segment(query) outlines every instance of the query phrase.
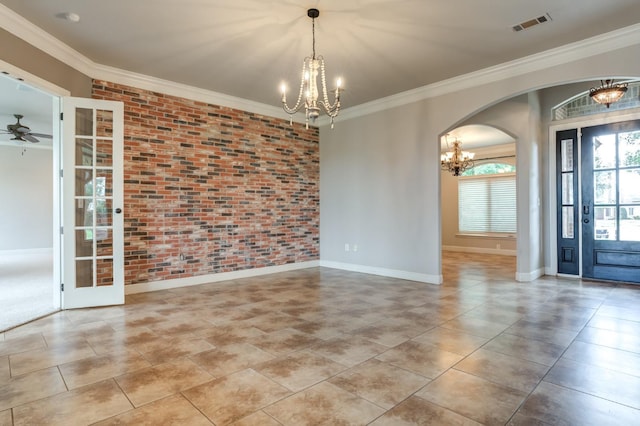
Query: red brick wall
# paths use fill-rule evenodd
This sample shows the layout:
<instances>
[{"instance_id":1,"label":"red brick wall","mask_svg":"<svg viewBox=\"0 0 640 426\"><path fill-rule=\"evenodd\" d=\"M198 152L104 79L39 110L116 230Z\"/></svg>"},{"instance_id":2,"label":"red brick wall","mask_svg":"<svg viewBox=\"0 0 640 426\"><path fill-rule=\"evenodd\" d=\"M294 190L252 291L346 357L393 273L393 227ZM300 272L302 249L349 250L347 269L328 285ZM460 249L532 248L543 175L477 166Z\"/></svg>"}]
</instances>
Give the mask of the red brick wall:
<instances>
[{"instance_id":1,"label":"red brick wall","mask_svg":"<svg viewBox=\"0 0 640 426\"><path fill-rule=\"evenodd\" d=\"M97 80L93 81L93 98L124 101L124 159L125 283L129 284L194 276L314 260L319 259L319 129L297 124L290 126L288 121Z\"/></svg>"}]
</instances>

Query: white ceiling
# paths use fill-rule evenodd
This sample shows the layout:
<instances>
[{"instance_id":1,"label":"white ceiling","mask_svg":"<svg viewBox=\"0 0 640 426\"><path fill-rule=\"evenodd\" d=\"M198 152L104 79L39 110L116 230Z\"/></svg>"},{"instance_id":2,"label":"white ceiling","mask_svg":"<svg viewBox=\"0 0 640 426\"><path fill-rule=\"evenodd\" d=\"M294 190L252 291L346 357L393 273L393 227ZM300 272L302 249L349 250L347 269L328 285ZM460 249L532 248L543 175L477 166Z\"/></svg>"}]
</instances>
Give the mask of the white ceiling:
<instances>
[{"instance_id":1,"label":"white ceiling","mask_svg":"<svg viewBox=\"0 0 640 426\"><path fill-rule=\"evenodd\" d=\"M640 22L640 3L636 0L356 0L309 0L305 3L289 0L115 0L103 1L69 0L28 1L20 0L0 0L1 4L11 9L96 63L185 84L270 105L280 106L279 87L284 80L290 87L297 88L302 59L311 54L311 21L306 12L311 6L320 9L320 16L316 21L317 52L326 58L328 86L341 76L346 87L341 103L346 108L581 40ZM0 129L15 121L13 114L24 114L23 123L38 133L51 133L51 97L0 74ZM514 142L508 135L486 126L467 126L451 131L451 137L460 139L467 148ZM548 13L552 21L515 33L511 26ZM68 11L78 14L81 21L74 23L59 17ZM0 144L11 138L0 134Z\"/></svg>"},{"instance_id":2,"label":"white ceiling","mask_svg":"<svg viewBox=\"0 0 640 426\"><path fill-rule=\"evenodd\" d=\"M325 56L329 86L339 76L343 77L346 88L342 104L346 108L543 51L640 22L640 3L636 0L325 0L296 1L292 0L93 0L0 0L6 6L97 63L185 84L271 105L280 105L278 88L283 79L292 87L297 87L302 59L311 54L311 19L305 15L308 7L316 7L321 11L316 23L317 53ZM551 21L520 32L512 32L512 26L547 13L551 16ZM78 13L81 21L74 23L56 17L65 12Z\"/></svg>"}]
</instances>

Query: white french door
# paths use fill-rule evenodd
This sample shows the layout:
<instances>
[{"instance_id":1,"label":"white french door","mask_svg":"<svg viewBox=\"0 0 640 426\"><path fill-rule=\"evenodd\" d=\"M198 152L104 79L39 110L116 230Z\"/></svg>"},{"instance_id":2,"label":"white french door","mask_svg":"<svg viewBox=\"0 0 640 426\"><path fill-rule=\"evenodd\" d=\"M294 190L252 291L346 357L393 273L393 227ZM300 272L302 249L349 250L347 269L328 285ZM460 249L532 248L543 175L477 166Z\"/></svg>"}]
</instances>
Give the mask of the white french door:
<instances>
[{"instance_id":1,"label":"white french door","mask_svg":"<svg viewBox=\"0 0 640 426\"><path fill-rule=\"evenodd\" d=\"M123 104L118 102L68 97L63 99L62 141L63 235L63 279L62 304L64 309L123 304L124 296L123 227Z\"/></svg>"}]
</instances>

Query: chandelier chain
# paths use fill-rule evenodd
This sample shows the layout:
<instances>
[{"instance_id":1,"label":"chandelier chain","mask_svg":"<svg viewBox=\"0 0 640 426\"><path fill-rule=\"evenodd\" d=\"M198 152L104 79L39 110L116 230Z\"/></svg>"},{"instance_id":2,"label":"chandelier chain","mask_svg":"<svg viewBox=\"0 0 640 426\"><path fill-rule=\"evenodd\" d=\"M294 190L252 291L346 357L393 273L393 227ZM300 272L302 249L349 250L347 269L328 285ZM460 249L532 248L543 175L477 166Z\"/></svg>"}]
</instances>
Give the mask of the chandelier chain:
<instances>
[{"instance_id":1,"label":"chandelier chain","mask_svg":"<svg viewBox=\"0 0 640 426\"><path fill-rule=\"evenodd\" d=\"M315 31L315 18L312 18L312 59L316 60L316 50Z\"/></svg>"}]
</instances>

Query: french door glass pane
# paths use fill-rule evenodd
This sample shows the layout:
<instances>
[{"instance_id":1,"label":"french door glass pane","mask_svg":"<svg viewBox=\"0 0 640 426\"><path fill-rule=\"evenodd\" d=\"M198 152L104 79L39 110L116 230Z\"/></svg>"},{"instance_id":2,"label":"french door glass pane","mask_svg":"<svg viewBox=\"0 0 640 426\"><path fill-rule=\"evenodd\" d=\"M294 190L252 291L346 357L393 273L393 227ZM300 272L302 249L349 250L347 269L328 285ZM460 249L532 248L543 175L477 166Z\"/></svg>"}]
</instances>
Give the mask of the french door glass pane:
<instances>
[{"instance_id":1,"label":"french door glass pane","mask_svg":"<svg viewBox=\"0 0 640 426\"><path fill-rule=\"evenodd\" d=\"M640 131L633 131L635 132L621 133L619 135L619 149L620 167L640 166Z\"/></svg>"},{"instance_id":2,"label":"french door glass pane","mask_svg":"<svg viewBox=\"0 0 640 426\"><path fill-rule=\"evenodd\" d=\"M112 213L111 215L112 207L112 199L95 199L96 207L96 226L112 226Z\"/></svg>"},{"instance_id":3,"label":"french door glass pane","mask_svg":"<svg viewBox=\"0 0 640 426\"><path fill-rule=\"evenodd\" d=\"M97 251L96 255L101 257L108 256L113 256L113 238L112 229L108 229L98 228L96 231L96 239Z\"/></svg>"},{"instance_id":4,"label":"french door glass pane","mask_svg":"<svg viewBox=\"0 0 640 426\"><path fill-rule=\"evenodd\" d=\"M89 198L81 198L75 200L76 208L75 215L76 219L75 222L75 226L80 227L89 227L93 226L93 200Z\"/></svg>"},{"instance_id":5,"label":"french door glass pane","mask_svg":"<svg viewBox=\"0 0 640 426\"><path fill-rule=\"evenodd\" d=\"M78 136L93 136L93 110L84 108L76 108L76 129L75 134Z\"/></svg>"},{"instance_id":6,"label":"french door glass pane","mask_svg":"<svg viewBox=\"0 0 640 426\"><path fill-rule=\"evenodd\" d=\"M112 140L98 139L96 142L96 165L100 167L112 167L113 163Z\"/></svg>"},{"instance_id":7,"label":"french door glass pane","mask_svg":"<svg viewBox=\"0 0 640 426\"><path fill-rule=\"evenodd\" d=\"M96 175L96 197L111 197L113 194L113 174L112 170L102 169L96 169L95 173Z\"/></svg>"},{"instance_id":8,"label":"french door glass pane","mask_svg":"<svg viewBox=\"0 0 640 426\"><path fill-rule=\"evenodd\" d=\"M96 132L98 137L113 137L113 111L108 110L104 110L96 109Z\"/></svg>"},{"instance_id":9,"label":"french door glass pane","mask_svg":"<svg viewBox=\"0 0 640 426\"><path fill-rule=\"evenodd\" d=\"M601 172L594 172L594 201L596 205L607 204L616 204L616 176L615 171L603 171Z\"/></svg>"},{"instance_id":10,"label":"french door glass pane","mask_svg":"<svg viewBox=\"0 0 640 426\"><path fill-rule=\"evenodd\" d=\"M82 229L75 231L76 235L76 257L89 257L93 255L93 229Z\"/></svg>"},{"instance_id":11,"label":"french door glass pane","mask_svg":"<svg viewBox=\"0 0 640 426\"><path fill-rule=\"evenodd\" d=\"M594 154L594 169L601 169L616 168L616 134L610 134L608 135L603 135L595 137L593 142Z\"/></svg>"},{"instance_id":12,"label":"french door glass pane","mask_svg":"<svg viewBox=\"0 0 640 426\"><path fill-rule=\"evenodd\" d=\"M90 169L76 169L75 173L76 179L76 196L93 196L93 171Z\"/></svg>"},{"instance_id":13,"label":"french door glass pane","mask_svg":"<svg viewBox=\"0 0 640 426\"><path fill-rule=\"evenodd\" d=\"M77 166L93 166L93 143L91 139L76 138L75 153L75 161Z\"/></svg>"},{"instance_id":14,"label":"french door glass pane","mask_svg":"<svg viewBox=\"0 0 640 426\"><path fill-rule=\"evenodd\" d=\"M617 232L616 208L611 206L606 207L594 207L594 238L597 240L616 240Z\"/></svg>"},{"instance_id":15,"label":"french door glass pane","mask_svg":"<svg viewBox=\"0 0 640 426\"><path fill-rule=\"evenodd\" d=\"M571 239L574 238L574 230L575 226L574 221L574 209L573 205L568 207L562 207L562 238L567 238Z\"/></svg>"},{"instance_id":16,"label":"french door glass pane","mask_svg":"<svg viewBox=\"0 0 640 426\"><path fill-rule=\"evenodd\" d=\"M93 287L93 260L89 259L90 260L76 260L76 287L78 288Z\"/></svg>"},{"instance_id":17,"label":"french door glass pane","mask_svg":"<svg viewBox=\"0 0 640 426\"><path fill-rule=\"evenodd\" d=\"M96 259L96 286L109 286L113 285L113 259Z\"/></svg>"}]
</instances>

